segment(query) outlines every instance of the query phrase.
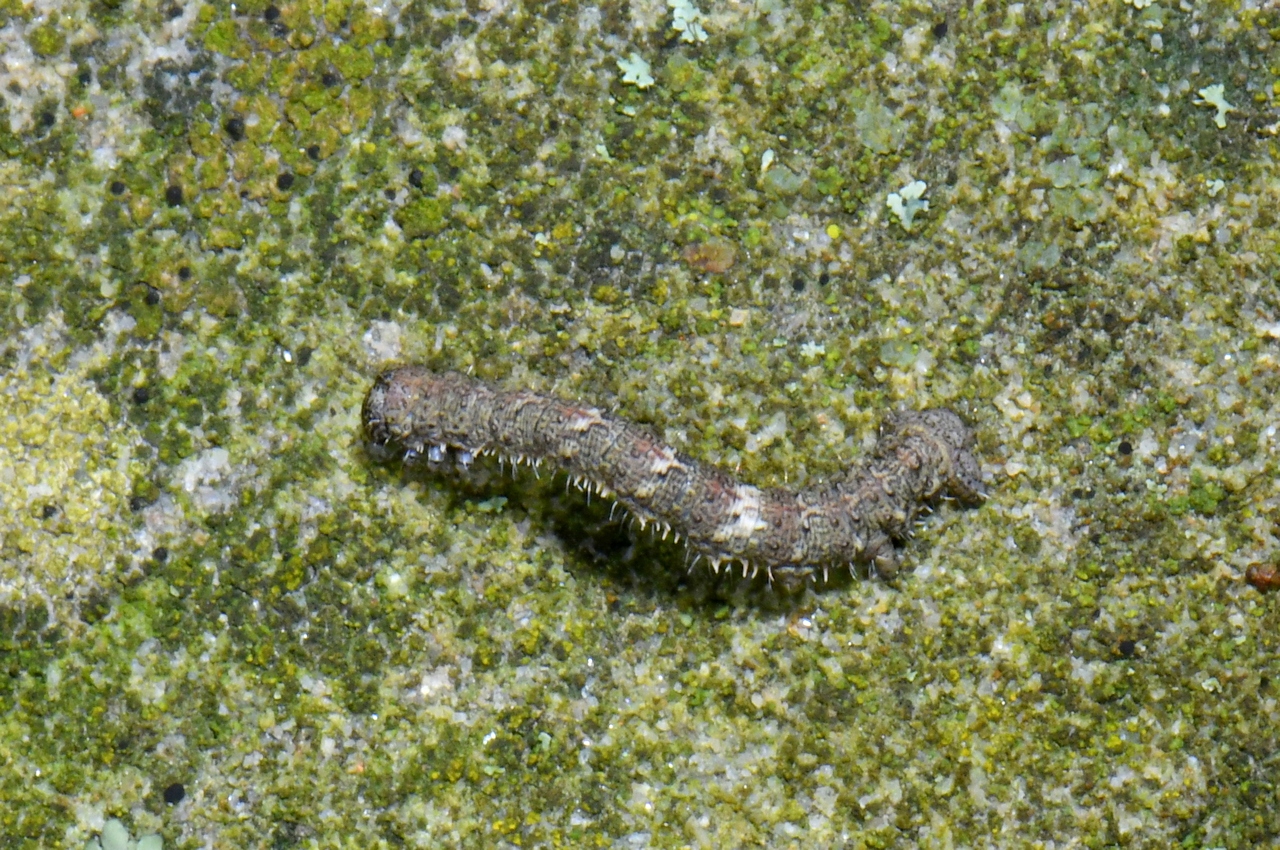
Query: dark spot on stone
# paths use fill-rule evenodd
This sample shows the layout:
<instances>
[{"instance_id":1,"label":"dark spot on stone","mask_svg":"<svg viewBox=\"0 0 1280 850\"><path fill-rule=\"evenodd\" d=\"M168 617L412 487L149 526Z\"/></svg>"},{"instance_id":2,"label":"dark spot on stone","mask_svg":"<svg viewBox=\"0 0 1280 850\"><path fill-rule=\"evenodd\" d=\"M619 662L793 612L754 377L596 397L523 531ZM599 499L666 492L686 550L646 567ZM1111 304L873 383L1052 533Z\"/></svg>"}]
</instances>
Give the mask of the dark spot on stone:
<instances>
[{"instance_id":1,"label":"dark spot on stone","mask_svg":"<svg viewBox=\"0 0 1280 850\"><path fill-rule=\"evenodd\" d=\"M293 186L295 178L293 174L286 172L277 176L276 181L277 188L282 191L287 191Z\"/></svg>"},{"instance_id":2,"label":"dark spot on stone","mask_svg":"<svg viewBox=\"0 0 1280 850\"><path fill-rule=\"evenodd\" d=\"M415 168L408 174L408 180L411 186L415 188L421 188L423 184L424 175L421 169Z\"/></svg>"},{"instance_id":3,"label":"dark spot on stone","mask_svg":"<svg viewBox=\"0 0 1280 850\"><path fill-rule=\"evenodd\" d=\"M92 82L92 72L88 70L82 70L79 74L77 78L79 84L83 87L89 86Z\"/></svg>"},{"instance_id":4,"label":"dark spot on stone","mask_svg":"<svg viewBox=\"0 0 1280 850\"><path fill-rule=\"evenodd\" d=\"M1136 642L1131 639L1124 639L1119 642L1117 649L1120 655L1126 658L1132 658L1136 650Z\"/></svg>"},{"instance_id":5,"label":"dark spot on stone","mask_svg":"<svg viewBox=\"0 0 1280 850\"><path fill-rule=\"evenodd\" d=\"M321 80L323 87L330 88L339 85L343 79L338 74L332 71L327 71L322 74Z\"/></svg>"},{"instance_id":6,"label":"dark spot on stone","mask_svg":"<svg viewBox=\"0 0 1280 850\"><path fill-rule=\"evenodd\" d=\"M805 287L805 282L803 278L798 275L792 279L791 284L792 290L798 293L803 291Z\"/></svg>"},{"instance_id":7,"label":"dark spot on stone","mask_svg":"<svg viewBox=\"0 0 1280 850\"><path fill-rule=\"evenodd\" d=\"M144 296L144 302L149 306L155 306L160 303L161 297L159 290L148 285L146 294Z\"/></svg>"},{"instance_id":8,"label":"dark spot on stone","mask_svg":"<svg viewBox=\"0 0 1280 850\"><path fill-rule=\"evenodd\" d=\"M147 506L147 500L142 496L138 495L130 496L129 505L130 511L135 513L139 512Z\"/></svg>"},{"instance_id":9,"label":"dark spot on stone","mask_svg":"<svg viewBox=\"0 0 1280 850\"><path fill-rule=\"evenodd\" d=\"M1082 500L1086 498L1085 491L1079 488L1071 490L1071 495L1073 500Z\"/></svg>"},{"instance_id":10,"label":"dark spot on stone","mask_svg":"<svg viewBox=\"0 0 1280 850\"><path fill-rule=\"evenodd\" d=\"M319 146L314 144L306 148L307 156L314 161L319 161L321 154L321 150Z\"/></svg>"},{"instance_id":11,"label":"dark spot on stone","mask_svg":"<svg viewBox=\"0 0 1280 850\"><path fill-rule=\"evenodd\" d=\"M944 20L935 24L932 28L932 33L934 38L940 40L946 37L948 33L948 23Z\"/></svg>"},{"instance_id":12,"label":"dark spot on stone","mask_svg":"<svg viewBox=\"0 0 1280 850\"><path fill-rule=\"evenodd\" d=\"M154 549L152 555L153 560L159 563L163 563L167 561L169 553L166 547L161 546Z\"/></svg>"},{"instance_id":13,"label":"dark spot on stone","mask_svg":"<svg viewBox=\"0 0 1280 850\"><path fill-rule=\"evenodd\" d=\"M144 404L150 400L150 392L145 386L139 386L134 389L132 396L134 403L139 405Z\"/></svg>"},{"instance_id":14,"label":"dark spot on stone","mask_svg":"<svg viewBox=\"0 0 1280 850\"><path fill-rule=\"evenodd\" d=\"M42 509L42 518L47 520L55 516L59 510L54 504L45 504Z\"/></svg>"},{"instance_id":15,"label":"dark spot on stone","mask_svg":"<svg viewBox=\"0 0 1280 850\"><path fill-rule=\"evenodd\" d=\"M818 281L819 286L825 286L829 283L830 279L830 274L825 272L819 274Z\"/></svg>"},{"instance_id":16,"label":"dark spot on stone","mask_svg":"<svg viewBox=\"0 0 1280 850\"><path fill-rule=\"evenodd\" d=\"M558 119L552 118L548 123L548 128L549 132L554 133L558 132L560 125Z\"/></svg>"},{"instance_id":17,"label":"dark spot on stone","mask_svg":"<svg viewBox=\"0 0 1280 850\"><path fill-rule=\"evenodd\" d=\"M384 196L386 199L394 201L396 196L396 191L392 188L385 188L384 191Z\"/></svg>"},{"instance_id":18,"label":"dark spot on stone","mask_svg":"<svg viewBox=\"0 0 1280 850\"><path fill-rule=\"evenodd\" d=\"M463 301L462 294L457 287L447 280L440 280L436 285L434 295L440 306L447 310L452 312L460 307Z\"/></svg>"},{"instance_id":19,"label":"dark spot on stone","mask_svg":"<svg viewBox=\"0 0 1280 850\"><path fill-rule=\"evenodd\" d=\"M1127 440L1122 440L1118 447L1120 454L1127 456L1131 454L1133 450L1131 443Z\"/></svg>"},{"instance_id":20,"label":"dark spot on stone","mask_svg":"<svg viewBox=\"0 0 1280 850\"><path fill-rule=\"evenodd\" d=\"M181 6L176 4L169 6L166 12L167 17L172 20L182 16L183 10Z\"/></svg>"},{"instance_id":21,"label":"dark spot on stone","mask_svg":"<svg viewBox=\"0 0 1280 850\"><path fill-rule=\"evenodd\" d=\"M56 121L56 116L52 111L46 110L40 114L39 121L40 125L44 128L52 127Z\"/></svg>"},{"instance_id":22,"label":"dark spot on stone","mask_svg":"<svg viewBox=\"0 0 1280 850\"><path fill-rule=\"evenodd\" d=\"M297 363L299 367L305 367L309 362L315 349L308 347L303 347L298 351L297 358Z\"/></svg>"},{"instance_id":23,"label":"dark spot on stone","mask_svg":"<svg viewBox=\"0 0 1280 850\"><path fill-rule=\"evenodd\" d=\"M163 798L166 804L175 805L183 800L185 796L185 791L184 786L180 783L175 782L167 786L163 791Z\"/></svg>"},{"instance_id":24,"label":"dark spot on stone","mask_svg":"<svg viewBox=\"0 0 1280 850\"><path fill-rule=\"evenodd\" d=\"M178 275L181 280L186 281L190 279L192 275L192 272L189 266L181 266L178 271Z\"/></svg>"},{"instance_id":25,"label":"dark spot on stone","mask_svg":"<svg viewBox=\"0 0 1280 850\"><path fill-rule=\"evenodd\" d=\"M273 22L279 19L281 12L275 5L269 5L264 12L264 19L269 22ZM178 786L180 792L182 786Z\"/></svg>"},{"instance_id":26,"label":"dark spot on stone","mask_svg":"<svg viewBox=\"0 0 1280 850\"><path fill-rule=\"evenodd\" d=\"M180 206L184 200L184 195L182 187L177 185L171 185L165 189L165 199L168 204L173 207Z\"/></svg>"},{"instance_id":27,"label":"dark spot on stone","mask_svg":"<svg viewBox=\"0 0 1280 850\"><path fill-rule=\"evenodd\" d=\"M288 820L280 820L274 823L270 835L264 837L266 843L273 847L287 847L302 846L307 843L309 838L314 836L313 830L304 824Z\"/></svg>"},{"instance_id":28,"label":"dark spot on stone","mask_svg":"<svg viewBox=\"0 0 1280 850\"><path fill-rule=\"evenodd\" d=\"M111 183L109 187L110 192L114 195L120 195L124 193L127 187L122 181L116 180Z\"/></svg>"},{"instance_id":29,"label":"dark spot on stone","mask_svg":"<svg viewBox=\"0 0 1280 850\"><path fill-rule=\"evenodd\" d=\"M238 142L244 138L246 127L244 120L239 117L234 117L226 121L224 128L229 137L234 141Z\"/></svg>"}]
</instances>

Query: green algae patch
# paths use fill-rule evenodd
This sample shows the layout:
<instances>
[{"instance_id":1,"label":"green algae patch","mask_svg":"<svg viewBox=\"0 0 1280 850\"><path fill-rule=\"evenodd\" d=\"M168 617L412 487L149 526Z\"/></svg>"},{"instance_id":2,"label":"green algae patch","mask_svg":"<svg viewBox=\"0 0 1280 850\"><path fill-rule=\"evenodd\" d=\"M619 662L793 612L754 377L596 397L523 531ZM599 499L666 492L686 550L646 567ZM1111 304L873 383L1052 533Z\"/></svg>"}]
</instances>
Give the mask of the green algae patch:
<instances>
[{"instance_id":1,"label":"green algae patch","mask_svg":"<svg viewBox=\"0 0 1280 850\"><path fill-rule=\"evenodd\" d=\"M204 37L204 48L233 58L244 59L250 55L250 46L241 40L239 29L235 21L228 19L223 19L210 26Z\"/></svg>"},{"instance_id":2,"label":"green algae patch","mask_svg":"<svg viewBox=\"0 0 1280 850\"><path fill-rule=\"evenodd\" d=\"M50 21L30 31L29 40L32 51L38 56L46 58L61 53L66 44L66 35L56 22Z\"/></svg>"},{"instance_id":3,"label":"green algae patch","mask_svg":"<svg viewBox=\"0 0 1280 850\"><path fill-rule=\"evenodd\" d=\"M146 475L141 434L121 418L110 401L98 392L91 377L109 356L105 349L77 353L68 349L55 320L40 326L44 339L35 342L0 377L0 396L6 400L0 435L0 491L7 509L0 535L0 606L46 609L55 622L77 621L82 602L108 593L137 566L137 554L131 532L135 522L130 507L134 481Z\"/></svg>"},{"instance_id":4,"label":"green algae patch","mask_svg":"<svg viewBox=\"0 0 1280 850\"><path fill-rule=\"evenodd\" d=\"M444 230L448 223L449 202L441 198L429 197L421 197L403 206L396 214L396 221L408 239L418 239L437 235Z\"/></svg>"}]
</instances>

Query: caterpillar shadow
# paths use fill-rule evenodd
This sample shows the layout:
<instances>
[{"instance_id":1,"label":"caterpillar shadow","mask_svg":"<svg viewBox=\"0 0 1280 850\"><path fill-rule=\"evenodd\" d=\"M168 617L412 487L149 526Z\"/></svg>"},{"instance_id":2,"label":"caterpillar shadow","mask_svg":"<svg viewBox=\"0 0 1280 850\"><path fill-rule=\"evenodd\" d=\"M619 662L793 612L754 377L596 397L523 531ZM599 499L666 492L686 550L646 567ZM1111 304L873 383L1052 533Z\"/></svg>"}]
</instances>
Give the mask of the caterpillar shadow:
<instances>
[{"instance_id":1,"label":"caterpillar shadow","mask_svg":"<svg viewBox=\"0 0 1280 850\"><path fill-rule=\"evenodd\" d=\"M590 574L638 596L699 608L752 607L768 612L788 612L807 605L810 593L838 592L869 578L870 568L860 565L858 575L836 569L826 578L794 585L773 581L765 571L743 571L741 564L725 564L716 572L681 540L650 523L644 530L622 505L573 486L562 471L499 464L494 458L481 458L463 467L451 458L441 462L389 457L387 451L373 445L365 446L371 458L381 467L397 472L404 482L418 481L447 497L450 508L463 509L469 504L503 498L507 509L521 511L536 535L550 534L562 541L583 574Z\"/></svg>"},{"instance_id":2,"label":"caterpillar shadow","mask_svg":"<svg viewBox=\"0 0 1280 850\"><path fill-rule=\"evenodd\" d=\"M743 573L740 565L725 565L717 572L673 534L664 535L653 523L643 530L622 505L573 486L562 471L500 465L493 457L479 458L464 467L450 456L446 461L403 460L374 445L366 444L366 453L384 469L397 470L405 484L415 480L445 495L452 509L466 508L468 503L489 502L498 497L506 499L508 508L523 512L536 535L551 534L561 541L583 573L589 572L638 597L651 598L656 604L673 600L693 608L750 607L773 613L787 613L810 603L809 594L837 593L860 581L874 580L867 565L859 565L856 576L845 570L833 570L828 576L793 584L772 580L764 571Z\"/></svg>"}]
</instances>

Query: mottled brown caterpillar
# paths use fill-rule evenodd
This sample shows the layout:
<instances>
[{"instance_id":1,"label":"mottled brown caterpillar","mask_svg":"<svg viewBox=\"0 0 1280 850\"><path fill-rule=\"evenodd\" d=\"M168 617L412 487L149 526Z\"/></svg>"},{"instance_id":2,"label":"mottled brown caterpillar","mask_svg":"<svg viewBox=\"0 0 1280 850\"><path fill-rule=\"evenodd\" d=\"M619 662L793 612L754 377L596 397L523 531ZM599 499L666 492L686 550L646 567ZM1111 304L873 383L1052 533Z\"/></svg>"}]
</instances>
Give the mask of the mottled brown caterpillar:
<instances>
[{"instance_id":1,"label":"mottled brown caterpillar","mask_svg":"<svg viewBox=\"0 0 1280 850\"><path fill-rule=\"evenodd\" d=\"M867 563L883 578L898 572L894 542L906 536L916 516L929 500L944 494L967 500L981 499L981 472L973 451L974 435L955 413L943 408L888 416L875 452L834 481L798 491L756 488L668 446L640 427L594 408L528 391L505 392L459 373L437 373L412 364L383 372L366 395L362 415L365 432L372 444L402 450L409 462L423 455L433 464L445 460L450 450L463 466L485 453L515 462L552 463L578 483L622 503L643 525L652 522L685 538L692 550L707 558L716 571L726 562L742 563L744 574L765 568L770 578L792 586L821 574L825 580L831 567Z\"/></svg>"}]
</instances>

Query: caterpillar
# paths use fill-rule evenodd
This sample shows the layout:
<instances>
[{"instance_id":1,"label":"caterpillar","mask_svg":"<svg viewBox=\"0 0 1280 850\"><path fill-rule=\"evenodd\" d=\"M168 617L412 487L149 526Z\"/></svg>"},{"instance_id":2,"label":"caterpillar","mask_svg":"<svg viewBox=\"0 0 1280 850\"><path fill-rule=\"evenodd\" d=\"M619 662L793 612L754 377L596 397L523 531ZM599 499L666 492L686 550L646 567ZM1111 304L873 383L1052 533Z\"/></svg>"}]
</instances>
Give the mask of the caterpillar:
<instances>
[{"instance_id":1,"label":"caterpillar","mask_svg":"<svg viewBox=\"0 0 1280 850\"><path fill-rule=\"evenodd\" d=\"M947 495L971 502L984 497L973 432L951 410L935 409L887 416L874 452L833 481L797 491L758 488L670 447L641 427L592 407L527 391L505 391L456 372L437 373L415 364L382 371L366 395L361 418L367 440L382 451L402 451L406 463L425 457L433 466L452 456L463 467L486 453L517 463L550 463L567 473L573 482L621 503L644 526L652 523L685 539L691 550L707 559L717 574L724 563L741 563L744 576L764 569L770 580L794 587L821 575L826 581L831 568L868 564L880 578L893 578L899 570L895 543L907 535L918 513L937 497Z\"/></svg>"}]
</instances>

